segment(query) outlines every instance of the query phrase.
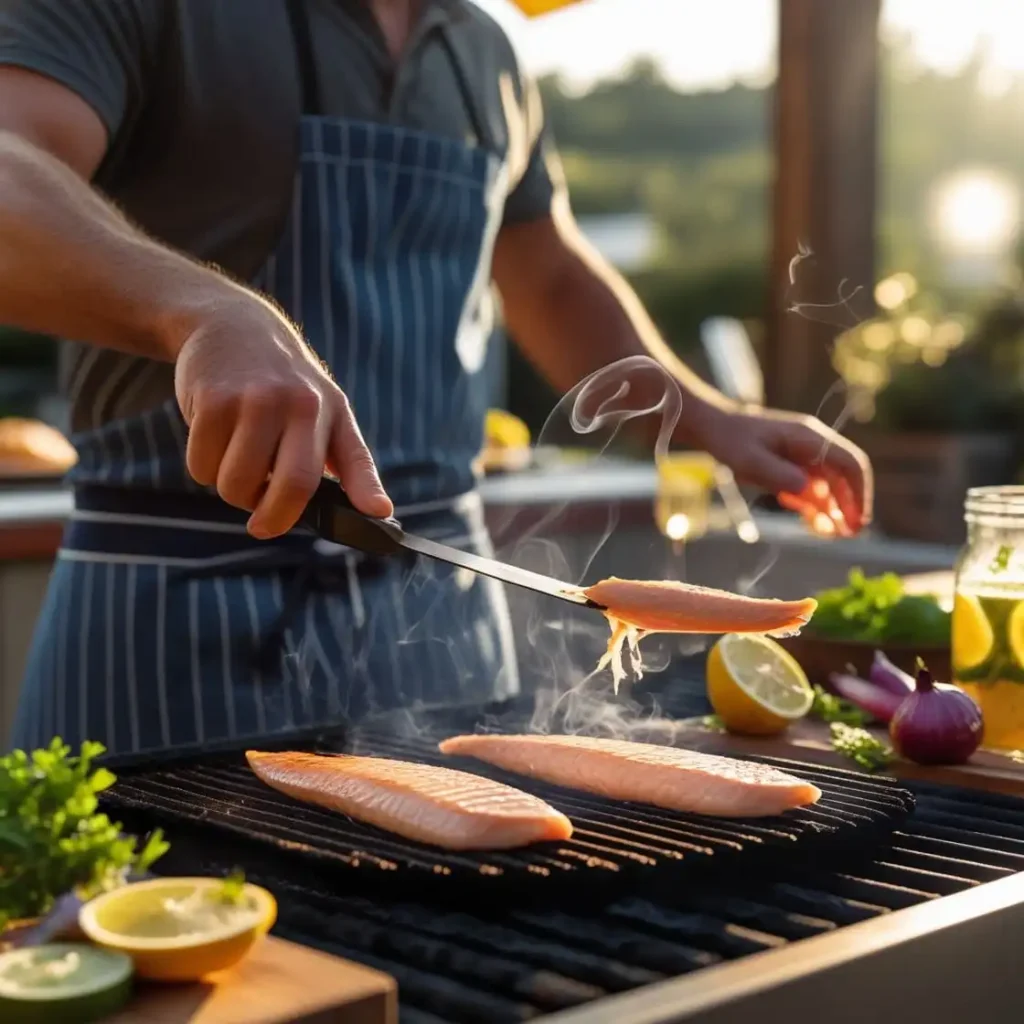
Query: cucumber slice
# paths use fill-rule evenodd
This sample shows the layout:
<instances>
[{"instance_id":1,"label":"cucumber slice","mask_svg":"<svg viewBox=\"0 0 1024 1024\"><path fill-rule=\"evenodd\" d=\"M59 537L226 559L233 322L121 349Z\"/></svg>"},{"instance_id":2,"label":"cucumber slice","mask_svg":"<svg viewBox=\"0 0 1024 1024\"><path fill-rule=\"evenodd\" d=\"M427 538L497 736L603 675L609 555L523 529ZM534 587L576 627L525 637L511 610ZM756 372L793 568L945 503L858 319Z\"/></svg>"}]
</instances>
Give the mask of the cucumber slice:
<instances>
[{"instance_id":1,"label":"cucumber slice","mask_svg":"<svg viewBox=\"0 0 1024 1024\"><path fill-rule=\"evenodd\" d=\"M131 995L133 965L128 955L100 949L81 943L52 943L35 947L13 950L0 954L0 1020L7 1024L84 1024L101 1019L121 1008Z\"/></svg>"}]
</instances>

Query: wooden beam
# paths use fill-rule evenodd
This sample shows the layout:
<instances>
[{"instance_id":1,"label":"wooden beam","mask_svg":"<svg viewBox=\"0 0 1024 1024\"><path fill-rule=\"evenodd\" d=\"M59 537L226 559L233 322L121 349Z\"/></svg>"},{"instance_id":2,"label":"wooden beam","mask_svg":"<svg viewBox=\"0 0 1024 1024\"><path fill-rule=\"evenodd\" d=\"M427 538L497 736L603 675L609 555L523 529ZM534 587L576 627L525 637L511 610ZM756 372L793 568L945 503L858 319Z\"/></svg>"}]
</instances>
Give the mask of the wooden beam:
<instances>
[{"instance_id":1,"label":"wooden beam","mask_svg":"<svg viewBox=\"0 0 1024 1024\"><path fill-rule=\"evenodd\" d=\"M774 94L775 174L772 211L773 229L765 363L768 398L772 406L814 412L837 379L831 364L832 341L841 330L872 315L875 257L879 34L880 0L779 0L778 78ZM792 260L808 248L814 254L795 265L795 284L791 279ZM800 316L793 307L800 303L817 305ZM846 305L840 300L859 287L860 291Z\"/></svg>"}]
</instances>

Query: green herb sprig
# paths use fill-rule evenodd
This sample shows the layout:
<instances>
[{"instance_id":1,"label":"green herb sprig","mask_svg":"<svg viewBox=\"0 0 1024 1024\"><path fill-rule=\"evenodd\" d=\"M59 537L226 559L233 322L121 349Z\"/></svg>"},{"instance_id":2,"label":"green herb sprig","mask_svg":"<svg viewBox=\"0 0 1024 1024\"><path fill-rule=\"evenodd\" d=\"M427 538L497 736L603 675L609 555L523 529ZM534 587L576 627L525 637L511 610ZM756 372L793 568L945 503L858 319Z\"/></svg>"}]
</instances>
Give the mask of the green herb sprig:
<instances>
[{"instance_id":1,"label":"green herb sprig","mask_svg":"<svg viewBox=\"0 0 1024 1024\"><path fill-rule=\"evenodd\" d=\"M867 772L875 772L886 768L893 760L893 749L862 728L855 727L839 722L833 722L830 727L833 747Z\"/></svg>"},{"instance_id":2,"label":"green herb sprig","mask_svg":"<svg viewBox=\"0 0 1024 1024\"><path fill-rule=\"evenodd\" d=\"M827 723L839 723L850 726L862 727L871 721L871 716L850 702L838 696L825 691L820 685L814 685L814 697L810 714Z\"/></svg>"},{"instance_id":3,"label":"green herb sprig","mask_svg":"<svg viewBox=\"0 0 1024 1024\"><path fill-rule=\"evenodd\" d=\"M117 781L110 771L92 764L104 751L102 744L84 742L77 756L57 737L49 747L28 753L18 749L0 759L0 930L11 920L44 915L59 896L74 889L87 897L124 879L129 872L145 872L169 847L157 829L139 850L136 839L121 835L121 826L98 811L98 795Z\"/></svg>"}]
</instances>

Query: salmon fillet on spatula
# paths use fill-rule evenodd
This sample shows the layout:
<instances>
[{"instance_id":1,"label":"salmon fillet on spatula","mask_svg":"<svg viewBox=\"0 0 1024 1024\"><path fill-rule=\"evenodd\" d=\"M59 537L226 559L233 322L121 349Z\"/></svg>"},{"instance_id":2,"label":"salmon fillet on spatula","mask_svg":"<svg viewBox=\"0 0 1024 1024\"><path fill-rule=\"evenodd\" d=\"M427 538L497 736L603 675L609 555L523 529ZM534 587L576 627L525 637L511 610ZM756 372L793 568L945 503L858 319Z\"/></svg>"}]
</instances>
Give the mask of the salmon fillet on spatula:
<instances>
[{"instance_id":1,"label":"salmon fillet on spatula","mask_svg":"<svg viewBox=\"0 0 1024 1024\"><path fill-rule=\"evenodd\" d=\"M793 601L757 598L676 581L626 580L611 577L580 591L581 595L602 609L612 631L607 650L598 663L597 672L610 665L616 689L626 673L622 665L623 647L628 646L631 666L636 677L642 677L642 661L638 647L640 639L651 633L721 634L752 633L780 637L795 635L808 623L816 608L816 600L809 598Z\"/></svg>"}]
</instances>

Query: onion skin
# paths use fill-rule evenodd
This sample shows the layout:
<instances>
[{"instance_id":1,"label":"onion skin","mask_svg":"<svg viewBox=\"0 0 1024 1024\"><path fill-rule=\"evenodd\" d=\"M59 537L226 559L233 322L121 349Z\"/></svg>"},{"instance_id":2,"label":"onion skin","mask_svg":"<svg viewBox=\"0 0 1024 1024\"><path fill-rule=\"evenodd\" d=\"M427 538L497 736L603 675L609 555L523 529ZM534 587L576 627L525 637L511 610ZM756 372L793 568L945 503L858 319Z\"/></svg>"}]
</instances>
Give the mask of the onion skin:
<instances>
[{"instance_id":1,"label":"onion skin","mask_svg":"<svg viewBox=\"0 0 1024 1024\"><path fill-rule=\"evenodd\" d=\"M829 676L830 687L840 696L884 724L890 723L899 707L909 697L909 692L902 695L896 695L872 682L853 675L834 673Z\"/></svg>"},{"instance_id":2,"label":"onion skin","mask_svg":"<svg viewBox=\"0 0 1024 1024\"><path fill-rule=\"evenodd\" d=\"M882 651L876 649L869 673L869 681L893 694L904 698L914 692L915 683L914 677L895 666Z\"/></svg>"},{"instance_id":3,"label":"onion skin","mask_svg":"<svg viewBox=\"0 0 1024 1024\"><path fill-rule=\"evenodd\" d=\"M918 669L916 689L899 707L890 723L890 734L895 750L906 759L922 765L956 765L965 763L979 747L983 737L983 720L981 710L969 695L954 687L936 687L930 672L921 664Z\"/></svg>"}]
</instances>

